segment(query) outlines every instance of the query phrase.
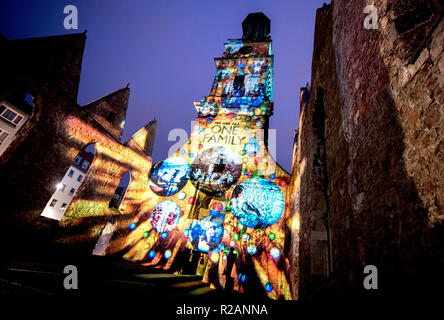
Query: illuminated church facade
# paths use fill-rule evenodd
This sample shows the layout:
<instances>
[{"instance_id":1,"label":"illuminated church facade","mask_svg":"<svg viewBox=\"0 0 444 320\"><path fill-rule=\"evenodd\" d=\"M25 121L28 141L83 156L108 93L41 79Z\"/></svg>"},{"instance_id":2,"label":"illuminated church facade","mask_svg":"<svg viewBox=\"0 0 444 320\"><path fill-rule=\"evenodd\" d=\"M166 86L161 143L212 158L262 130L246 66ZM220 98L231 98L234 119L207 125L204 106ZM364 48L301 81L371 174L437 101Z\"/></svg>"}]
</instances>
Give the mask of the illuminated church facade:
<instances>
[{"instance_id":1,"label":"illuminated church facade","mask_svg":"<svg viewBox=\"0 0 444 320\"><path fill-rule=\"evenodd\" d=\"M272 43L269 33L269 19L262 14L257 13L248 15L243 24L244 34L242 39L227 40L222 57L215 59L216 73L210 94L195 104L197 118L188 141L166 159L153 165L149 173L148 195L139 212L127 225L129 232L125 240L110 244L109 253L118 252L125 248L124 258L150 266L156 266L175 272L195 272L201 275L216 288L230 288L244 292L260 289L264 294L275 299L281 297L288 299L293 297L290 287L289 230L293 223L291 215L286 205L290 175L279 166L267 150L268 130L268 119L273 113L273 66Z\"/></svg>"}]
</instances>

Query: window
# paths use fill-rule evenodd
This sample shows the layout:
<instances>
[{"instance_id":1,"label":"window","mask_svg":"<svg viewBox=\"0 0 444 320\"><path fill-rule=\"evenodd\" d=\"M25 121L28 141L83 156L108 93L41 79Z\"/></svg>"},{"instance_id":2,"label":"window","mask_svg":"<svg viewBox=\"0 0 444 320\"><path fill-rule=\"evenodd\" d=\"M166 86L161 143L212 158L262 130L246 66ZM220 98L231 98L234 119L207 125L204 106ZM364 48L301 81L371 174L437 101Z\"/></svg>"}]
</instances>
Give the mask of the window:
<instances>
[{"instance_id":1,"label":"window","mask_svg":"<svg viewBox=\"0 0 444 320\"><path fill-rule=\"evenodd\" d=\"M7 109L3 112L2 117L10 121L13 121L14 119L17 115L18 114L13 111L9 109Z\"/></svg>"},{"instance_id":2,"label":"window","mask_svg":"<svg viewBox=\"0 0 444 320\"><path fill-rule=\"evenodd\" d=\"M81 174L80 174L77 179L78 182L82 182L81 181L83 177Z\"/></svg>"},{"instance_id":3,"label":"window","mask_svg":"<svg viewBox=\"0 0 444 320\"><path fill-rule=\"evenodd\" d=\"M73 177L74 172L75 171L71 169L68 174L68 177Z\"/></svg>"},{"instance_id":4,"label":"window","mask_svg":"<svg viewBox=\"0 0 444 320\"><path fill-rule=\"evenodd\" d=\"M69 193L69 195L73 195L75 193L75 189L73 188L72 187Z\"/></svg>"},{"instance_id":5,"label":"window","mask_svg":"<svg viewBox=\"0 0 444 320\"><path fill-rule=\"evenodd\" d=\"M86 169L85 170L89 168L90 163L88 161L84 160L81 164L82 169Z\"/></svg>"},{"instance_id":6,"label":"window","mask_svg":"<svg viewBox=\"0 0 444 320\"><path fill-rule=\"evenodd\" d=\"M244 88L244 82L245 76L243 75L237 75L234 80L233 88L239 90L245 89Z\"/></svg>"},{"instance_id":7,"label":"window","mask_svg":"<svg viewBox=\"0 0 444 320\"><path fill-rule=\"evenodd\" d=\"M18 115L17 116L13 121L16 125L17 124L24 118L22 116Z\"/></svg>"},{"instance_id":8,"label":"window","mask_svg":"<svg viewBox=\"0 0 444 320\"><path fill-rule=\"evenodd\" d=\"M60 208L61 209L66 209L67 205L67 203L63 203Z\"/></svg>"},{"instance_id":9,"label":"window","mask_svg":"<svg viewBox=\"0 0 444 320\"><path fill-rule=\"evenodd\" d=\"M58 200L54 199L53 199L50 204L49 206L51 207L55 207L56 204Z\"/></svg>"},{"instance_id":10,"label":"window","mask_svg":"<svg viewBox=\"0 0 444 320\"><path fill-rule=\"evenodd\" d=\"M2 112L7 108L3 105L0 105L0 114L4 113Z\"/></svg>"},{"instance_id":11,"label":"window","mask_svg":"<svg viewBox=\"0 0 444 320\"><path fill-rule=\"evenodd\" d=\"M4 142L7 137L8 137L9 133L7 133L7 132L0 129L0 145Z\"/></svg>"}]
</instances>

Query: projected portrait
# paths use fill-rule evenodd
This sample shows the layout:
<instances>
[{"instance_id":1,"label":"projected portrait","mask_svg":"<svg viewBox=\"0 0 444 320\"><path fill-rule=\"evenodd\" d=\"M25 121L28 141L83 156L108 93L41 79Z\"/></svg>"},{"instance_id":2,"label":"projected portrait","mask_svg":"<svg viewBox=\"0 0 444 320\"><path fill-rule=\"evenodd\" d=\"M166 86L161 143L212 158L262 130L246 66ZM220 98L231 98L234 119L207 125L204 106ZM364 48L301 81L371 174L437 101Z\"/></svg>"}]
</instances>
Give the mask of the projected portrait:
<instances>
[{"instance_id":1,"label":"projected portrait","mask_svg":"<svg viewBox=\"0 0 444 320\"><path fill-rule=\"evenodd\" d=\"M242 161L230 148L219 146L204 150L196 159L191 166L191 171L190 178L194 186L209 195L216 195L224 192L237 182L242 172Z\"/></svg>"},{"instance_id":2,"label":"projected portrait","mask_svg":"<svg viewBox=\"0 0 444 320\"><path fill-rule=\"evenodd\" d=\"M241 224L247 227L254 228L263 228L272 225L278 221L282 214L284 209L284 197L278 186L266 179L260 178L254 178L245 181L237 186L232 193L231 204L231 210Z\"/></svg>"},{"instance_id":3,"label":"projected portrait","mask_svg":"<svg viewBox=\"0 0 444 320\"><path fill-rule=\"evenodd\" d=\"M219 109L216 103L212 103L205 102L201 103L198 109L198 116L201 117L213 117L217 116Z\"/></svg>"},{"instance_id":4,"label":"projected portrait","mask_svg":"<svg viewBox=\"0 0 444 320\"><path fill-rule=\"evenodd\" d=\"M224 230L222 225L224 221L224 215L211 215L199 220L194 220L191 225L189 231L189 239L194 249L203 252L207 252L216 249L219 245L223 237Z\"/></svg>"},{"instance_id":5,"label":"projected portrait","mask_svg":"<svg viewBox=\"0 0 444 320\"><path fill-rule=\"evenodd\" d=\"M183 188L186 184L189 179L190 166L186 160L179 158L173 157L175 158L169 158L163 161L156 163L151 169L149 173L149 186L153 192L160 196L170 196L175 194Z\"/></svg>"},{"instance_id":6,"label":"projected portrait","mask_svg":"<svg viewBox=\"0 0 444 320\"><path fill-rule=\"evenodd\" d=\"M173 229L177 224L180 218L180 214L181 212L180 208L177 203L171 200L167 200L158 204L153 210L150 217L150 221L153 228L159 233L169 232L173 230Z\"/></svg>"}]
</instances>

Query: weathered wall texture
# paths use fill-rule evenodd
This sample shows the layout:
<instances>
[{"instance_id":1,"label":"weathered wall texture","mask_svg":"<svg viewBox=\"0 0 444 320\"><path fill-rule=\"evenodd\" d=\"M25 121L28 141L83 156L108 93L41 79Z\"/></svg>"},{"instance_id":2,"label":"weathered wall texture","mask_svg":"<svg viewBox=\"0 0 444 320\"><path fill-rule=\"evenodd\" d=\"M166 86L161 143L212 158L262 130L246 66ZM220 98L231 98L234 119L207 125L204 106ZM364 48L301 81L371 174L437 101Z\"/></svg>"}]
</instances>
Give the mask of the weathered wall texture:
<instances>
[{"instance_id":1,"label":"weathered wall texture","mask_svg":"<svg viewBox=\"0 0 444 320\"><path fill-rule=\"evenodd\" d=\"M439 271L442 267L443 249L444 186L443 137L444 124L442 111L444 70L442 9L437 1L371 1L378 9L379 19L378 30L366 30L363 24L366 14L362 13L367 4L364 0L345 1L337 0L317 11L310 103L301 116L299 159L301 228L300 237L301 293L310 287L314 264L320 257L314 252L313 235L321 210L327 212L331 249L331 280L337 280L342 289L349 285L362 289L363 267L372 264L378 267L381 289L399 289L403 286L427 285L440 278ZM317 155L321 153L325 147L325 171L316 172ZM325 143L317 138L318 124L323 122ZM324 192L324 199L312 202Z\"/></svg>"},{"instance_id":2,"label":"weathered wall texture","mask_svg":"<svg viewBox=\"0 0 444 320\"><path fill-rule=\"evenodd\" d=\"M72 245L91 252L103 227L108 220L119 223L134 215L145 198L148 181L147 175L151 166L151 157L143 153L143 142L126 146L120 142L130 91L126 86L82 108L76 103L82 56L86 36L82 34L64 36L8 41L3 42L7 59L2 59L4 74L0 88L0 97L28 92L34 97L33 115L20 134L2 156L0 163L2 206L1 222L5 230L1 233L11 246L22 244L28 247L44 239L60 242L68 242ZM60 223L39 216L78 152L88 144L95 144L95 157L89 170ZM122 176L127 171L131 172L131 181L125 198L119 210L109 208L109 203ZM140 129L136 138L140 140L141 135L148 139L156 125ZM117 241L127 228L118 232L113 236Z\"/></svg>"}]
</instances>

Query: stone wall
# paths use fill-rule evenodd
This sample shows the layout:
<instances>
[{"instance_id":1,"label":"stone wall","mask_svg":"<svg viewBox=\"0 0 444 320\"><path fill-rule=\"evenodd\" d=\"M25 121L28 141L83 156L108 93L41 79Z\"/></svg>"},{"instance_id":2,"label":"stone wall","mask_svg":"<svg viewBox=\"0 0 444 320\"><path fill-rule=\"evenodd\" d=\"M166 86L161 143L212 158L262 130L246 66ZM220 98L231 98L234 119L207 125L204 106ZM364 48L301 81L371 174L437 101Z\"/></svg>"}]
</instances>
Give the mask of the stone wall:
<instances>
[{"instance_id":1,"label":"stone wall","mask_svg":"<svg viewBox=\"0 0 444 320\"><path fill-rule=\"evenodd\" d=\"M0 88L0 98L15 94L30 93L34 99L33 115L18 136L5 152L0 161L1 193L4 200L1 217L2 239L10 244L10 252L43 244L40 248L47 246L48 240L60 243L67 243L90 254L107 220L118 225L113 241L117 241L127 233L127 220L136 214L141 203L145 200L151 157L144 154L142 136L146 138L144 142L152 143L148 134L139 131L137 138L139 143L127 146L119 142L129 98L129 88L125 87L97 100L86 107L77 106L77 94L83 52L86 36L82 34L10 41L4 41L8 59L2 61L2 70L5 70ZM95 144L95 157L80 187L60 222L39 216L78 152L88 144ZM127 171L131 172L131 181L124 200L119 210L108 207L122 175ZM101 115L114 111L117 116L108 118ZM126 226L120 230L121 223Z\"/></svg>"},{"instance_id":2,"label":"stone wall","mask_svg":"<svg viewBox=\"0 0 444 320\"><path fill-rule=\"evenodd\" d=\"M365 30L363 22L366 16L363 11L367 3L362 0L346 1L336 0L330 5L318 10L316 25L312 72L311 97L308 107L301 116L299 158L301 227L300 236L300 268L301 294L312 288L313 263L320 259L313 246L313 221L318 220L320 209L327 211L331 270L330 278L341 288L362 288L364 266L372 264L378 267L381 290L400 290L409 286L428 286L442 278L439 271L444 257L442 220L444 216L443 155L443 116L441 108L444 98L442 93L444 74L442 9L437 1L371 1L379 11L378 29ZM320 182L315 163L318 147L324 144L316 138L316 121L322 123L322 113L316 113L322 96L318 91L323 90L325 153L326 167ZM313 200L324 191L326 202Z\"/></svg>"}]
</instances>

